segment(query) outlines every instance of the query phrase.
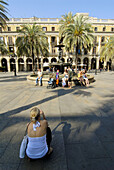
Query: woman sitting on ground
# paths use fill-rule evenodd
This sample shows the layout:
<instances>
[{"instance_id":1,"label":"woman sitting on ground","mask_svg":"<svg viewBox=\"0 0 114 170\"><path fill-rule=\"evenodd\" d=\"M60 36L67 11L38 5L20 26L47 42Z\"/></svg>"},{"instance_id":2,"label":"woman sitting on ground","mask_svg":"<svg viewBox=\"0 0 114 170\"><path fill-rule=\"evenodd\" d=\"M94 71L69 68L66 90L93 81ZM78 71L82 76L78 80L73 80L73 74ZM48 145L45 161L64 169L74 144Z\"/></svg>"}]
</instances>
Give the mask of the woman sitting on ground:
<instances>
[{"instance_id":1,"label":"woman sitting on ground","mask_svg":"<svg viewBox=\"0 0 114 170\"><path fill-rule=\"evenodd\" d=\"M51 135L51 131L49 127L48 128L48 123L45 116L43 111L40 110L36 107L35 107L30 111L30 115L31 121L28 126L28 142L27 146L26 153L29 158L34 159L43 158L44 156L48 156L53 150L50 146L51 141L52 139ZM43 116L43 120L41 120L41 115Z\"/></svg>"}]
</instances>

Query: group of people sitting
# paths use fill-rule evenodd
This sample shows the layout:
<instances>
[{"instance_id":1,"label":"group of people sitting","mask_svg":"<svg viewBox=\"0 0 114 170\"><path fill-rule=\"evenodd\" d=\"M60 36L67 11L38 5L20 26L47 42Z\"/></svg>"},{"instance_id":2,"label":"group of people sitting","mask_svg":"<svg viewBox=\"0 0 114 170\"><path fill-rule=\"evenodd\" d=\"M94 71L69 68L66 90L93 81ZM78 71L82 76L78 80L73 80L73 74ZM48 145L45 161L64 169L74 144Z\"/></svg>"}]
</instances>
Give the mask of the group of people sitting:
<instances>
[{"instance_id":1,"label":"group of people sitting","mask_svg":"<svg viewBox=\"0 0 114 170\"><path fill-rule=\"evenodd\" d=\"M81 70L80 72L79 70L78 76L79 82L80 80L81 85L87 86L88 88L89 84L89 81L86 74L86 70Z\"/></svg>"},{"instance_id":2,"label":"group of people sitting","mask_svg":"<svg viewBox=\"0 0 114 170\"><path fill-rule=\"evenodd\" d=\"M62 87L67 87L72 88L72 80L71 82L72 76L72 70L69 66L68 69L65 67L64 74L63 73L64 77L62 79ZM78 74L78 79L80 82L80 84L88 87L89 85L89 81L86 74L86 70L80 70ZM36 79L36 84L35 84L37 87L38 83L38 79L39 81L39 85L42 86L42 73L40 68L38 71L38 75ZM56 86L60 85L59 84L59 70L57 70L56 75ZM52 77L50 77L48 83L50 82ZM54 82L54 77L53 80Z\"/></svg>"},{"instance_id":3,"label":"group of people sitting","mask_svg":"<svg viewBox=\"0 0 114 170\"><path fill-rule=\"evenodd\" d=\"M71 80L72 76L72 71L70 67L67 68L69 69L65 68L64 73L64 77L62 79L62 87L67 87L72 88L72 84Z\"/></svg>"}]
</instances>

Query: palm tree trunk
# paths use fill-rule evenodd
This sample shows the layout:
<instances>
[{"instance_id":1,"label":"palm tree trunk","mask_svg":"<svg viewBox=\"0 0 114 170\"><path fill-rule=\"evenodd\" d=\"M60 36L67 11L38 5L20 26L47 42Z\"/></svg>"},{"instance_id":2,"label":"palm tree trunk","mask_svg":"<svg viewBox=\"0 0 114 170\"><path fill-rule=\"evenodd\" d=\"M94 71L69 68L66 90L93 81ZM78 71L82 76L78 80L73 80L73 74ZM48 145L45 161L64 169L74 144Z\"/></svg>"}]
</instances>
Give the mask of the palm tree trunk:
<instances>
[{"instance_id":1,"label":"palm tree trunk","mask_svg":"<svg viewBox=\"0 0 114 170\"><path fill-rule=\"evenodd\" d=\"M39 56L37 56L37 71L39 68Z\"/></svg>"},{"instance_id":2,"label":"palm tree trunk","mask_svg":"<svg viewBox=\"0 0 114 170\"><path fill-rule=\"evenodd\" d=\"M41 54L41 72L43 72L43 56Z\"/></svg>"},{"instance_id":3,"label":"palm tree trunk","mask_svg":"<svg viewBox=\"0 0 114 170\"><path fill-rule=\"evenodd\" d=\"M75 73L77 73L77 64L78 52L78 40L77 42L75 54L76 58L75 59L75 70L76 68Z\"/></svg>"},{"instance_id":4,"label":"palm tree trunk","mask_svg":"<svg viewBox=\"0 0 114 170\"><path fill-rule=\"evenodd\" d=\"M35 74L35 71L34 64L35 66L34 61L34 47L32 45L32 60L33 58L32 66L33 74Z\"/></svg>"},{"instance_id":5,"label":"palm tree trunk","mask_svg":"<svg viewBox=\"0 0 114 170\"><path fill-rule=\"evenodd\" d=\"M77 73L77 61L78 53L76 51L75 57L76 55L75 62L75 73Z\"/></svg>"}]
</instances>

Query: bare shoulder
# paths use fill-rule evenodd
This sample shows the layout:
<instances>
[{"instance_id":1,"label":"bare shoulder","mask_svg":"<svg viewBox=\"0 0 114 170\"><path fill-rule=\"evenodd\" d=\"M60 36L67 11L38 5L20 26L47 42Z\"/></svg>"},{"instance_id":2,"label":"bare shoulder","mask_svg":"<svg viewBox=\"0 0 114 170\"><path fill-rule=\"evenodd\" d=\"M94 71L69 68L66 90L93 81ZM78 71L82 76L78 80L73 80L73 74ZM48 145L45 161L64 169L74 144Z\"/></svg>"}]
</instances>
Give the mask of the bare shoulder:
<instances>
[{"instance_id":1,"label":"bare shoulder","mask_svg":"<svg viewBox=\"0 0 114 170\"><path fill-rule=\"evenodd\" d=\"M48 124L47 120L42 120L40 121L41 125L43 125L47 126Z\"/></svg>"}]
</instances>

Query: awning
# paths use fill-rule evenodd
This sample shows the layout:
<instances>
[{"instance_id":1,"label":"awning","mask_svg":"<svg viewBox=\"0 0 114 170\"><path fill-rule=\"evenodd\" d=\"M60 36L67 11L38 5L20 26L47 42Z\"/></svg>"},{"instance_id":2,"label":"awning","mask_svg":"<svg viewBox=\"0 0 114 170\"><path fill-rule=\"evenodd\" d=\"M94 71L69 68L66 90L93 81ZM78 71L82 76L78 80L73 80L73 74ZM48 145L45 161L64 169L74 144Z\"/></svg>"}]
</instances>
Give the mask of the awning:
<instances>
[{"instance_id":1,"label":"awning","mask_svg":"<svg viewBox=\"0 0 114 170\"><path fill-rule=\"evenodd\" d=\"M76 66L87 66L87 64L79 64Z\"/></svg>"}]
</instances>

